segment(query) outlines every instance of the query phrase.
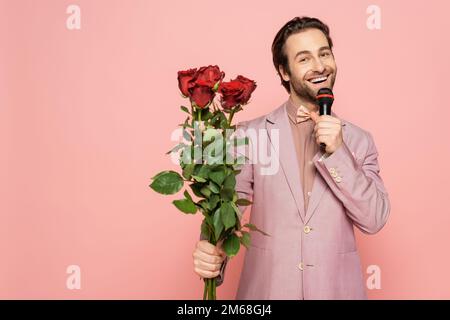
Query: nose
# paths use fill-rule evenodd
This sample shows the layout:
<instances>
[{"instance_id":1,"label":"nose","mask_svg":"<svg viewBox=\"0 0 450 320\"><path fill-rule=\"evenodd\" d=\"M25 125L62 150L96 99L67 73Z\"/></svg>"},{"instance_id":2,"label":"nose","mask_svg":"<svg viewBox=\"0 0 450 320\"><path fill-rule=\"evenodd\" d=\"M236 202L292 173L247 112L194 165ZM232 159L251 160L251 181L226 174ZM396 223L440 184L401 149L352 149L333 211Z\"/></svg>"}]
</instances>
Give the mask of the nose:
<instances>
[{"instance_id":1,"label":"nose","mask_svg":"<svg viewBox=\"0 0 450 320\"><path fill-rule=\"evenodd\" d=\"M317 71L315 72L322 74L325 69L325 67L322 61L320 60L322 59L314 59L313 71Z\"/></svg>"}]
</instances>

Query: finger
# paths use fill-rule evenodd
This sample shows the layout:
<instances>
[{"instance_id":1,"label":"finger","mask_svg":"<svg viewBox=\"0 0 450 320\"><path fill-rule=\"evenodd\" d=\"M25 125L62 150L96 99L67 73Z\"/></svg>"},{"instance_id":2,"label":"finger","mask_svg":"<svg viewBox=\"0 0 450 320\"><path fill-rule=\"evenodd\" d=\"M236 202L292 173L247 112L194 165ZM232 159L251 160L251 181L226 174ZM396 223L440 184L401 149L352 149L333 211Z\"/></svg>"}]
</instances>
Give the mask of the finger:
<instances>
[{"instance_id":1,"label":"finger","mask_svg":"<svg viewBox=\"0 0 450 320\"><path fill-rule=\"evenodd\" d=\"M316 112L312 111L311 113L310 111L310 116L313 121L317 123L318 119L319 121L319 116L318 112Z\"/></svg>"},{"instance_id":2,"label":"finger","mask_svg":"<svg viewBox=\"0 0 450 320\"><path fill-rule=\"evenodd\" d=\"M221 266L221 264L212 264L196 259L198 260L194 260L194 266L201 270L206 271L216 271L220 270Z\"/></svg>"},{"instance_id":3,"label":"finger","mask_svg":"<svg viewBox=\"0 0 450 320\"><path fill-rule=\"evenodd\" d=\"M316 135L337 135L339 131L333 128L320 128L316 131Z\"/></svg>"},{"instance_id":4,"label":"finger","mask_svg":"<svg viewBox=\"0 0 450 320\"><path fill-rule=\"evenodd\" d=\"M330 135L335 136L339 135L339 129L331 128L319 128L314 130L314 134L315 136L326 135Z\"/></svg>"},{"instance_id":5,"label":"finger","mask_svg":"<svg viewBox=\"0 0 450 320\"><path fill-rule=\"evenodd\" d=\"M341 126L341 124L337 122L328 120L319 120L316 124L316 126L321 127L333 127L340 128Z\"/></svg>"},{"instance_id":6,"label":"finger","mask_svg":"<svg viewBox=\"0 0 450 320\"><path fill-rule=\"evenodd\" d=\"M324 144L328 144L331 143L335 141L334 137L331 135L321 135L316 137L316 141L326 143Z\"/></svg>"},{"instance_id":7,"label":"finger","mask_svg":"<svg viewBox=\"0 0 450 320\"><path fill-rule=\"evenodd\" d=\"M220 274L220 270L216 271L202 270L204 269L195 266L194 268L194 272L200 276L204 278L212 278L217 276Z\"/></svg>"},{"instance_id":8,"label":"finger","mask_svg":"<svg viewBox=\"0 0 450 320\"><path fill-rule=\"evenodd\" d=\"M217 277L220 273L220 271L216 271L214 272L210 271L206 271L199 269L195 268L194 271L199 275L204 278L213 278Z\"/></svg>"},{"instance_id":9,"label":"finger","mask_svg":"<svg viewBox=\"0 0 450 320\"><path fill-rule=\"evenodd\" d=\"M317 137L316 139L316 143L318 144L325 143L323 144L327 145L326 141L322 138L324 137Z\"/></svg>"},{"instance_id":10,"label":"finger","mask_svg":"<svg viewBox=\"0 0 450 320\"><path fill-rule=\"evenodd\" d=\"M320 122L318 123L317 123L313 130L314 133L318 132L320 130L334 130L339 133L340 127L336 127L336 124L333 124Z\"/></svg>"},{"instance_id":11,"label":"finger","mask_svg":"<svg viewBox=\"0 0 450 320\"><path fill-rule=\"evenodd\" d=\"M193 256L194 256L195 259L198 259L208 263L215 264L220 264L223 262L224 258L221 256L217 256L208 254L200 251L196 251Z\"/></svg>"},{"instance_id":12,"label":"finger","mask_svg":"<svg viewBox=\"0 0 450 320\"><path fill-rule=\"evenodd\" d=\"M220 254L218 248L210 243L206 241L202 241L198 243L198 249L203 252L208 254L213 255L220 256Z\"/></svg>"},{"instance_id":13,"label":"finger","mask_svg":"<svg viewBox=\"0 0 450 320\"><path fill-rule=\"evenodd\" d=\"M342 123L340 120L340 119L335 118L324 115L320 116L316 119L316 125L323 126L331 126L342 127Z\"/></svg>"},{"instance_id":14,"label":"finger","mask_svg":"<svg viewBox=\"0 0 450 320\"><path fill-rule=\"evenodd\" d=\"M342 121L339 118L331 116L332 115L324 115L326 114L319 116L321 119L328 121L338 123Z\"/></svg>"},{"instance_id":15,"label":"finger","mask_svg":"<svg viewBox=\"0 0 450 320\"><path fill-rule=\"evenodd\" d=\"M333 135L325 134L321 134L323 135L318 135L317 134L316 139L320 139L322 142L326 142L321 140L325 140L324 139L327 141L331 139L332 139Z\"/></svg>"}]
</instances>

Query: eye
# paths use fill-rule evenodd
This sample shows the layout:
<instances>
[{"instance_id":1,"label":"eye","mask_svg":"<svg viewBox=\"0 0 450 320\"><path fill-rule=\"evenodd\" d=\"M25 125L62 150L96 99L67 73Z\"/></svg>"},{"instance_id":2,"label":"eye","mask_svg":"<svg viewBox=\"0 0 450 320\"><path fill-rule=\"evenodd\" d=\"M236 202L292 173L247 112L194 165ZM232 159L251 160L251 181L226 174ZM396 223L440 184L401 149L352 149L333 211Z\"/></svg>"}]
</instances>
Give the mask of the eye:
<instances>
[{"instance_id":1,"label":"eye","mask_svg":"<svg viewBox=\"0 0 450 320\"><path fill-rule=\"evenodd\" d=\"M309 59L306 57L302 58L298 61L302 63L307 61Z\"/></svg>"},{"instance_id":2,"label":"eye","mask_svg":"<svg viewBox=\"0 0 450 320\"><path fill-rule=\"evenodd\" d=\"M326 57L330 56L330 52L325 52L321 54L321 56Z\"/></svg>"}]
</instances>

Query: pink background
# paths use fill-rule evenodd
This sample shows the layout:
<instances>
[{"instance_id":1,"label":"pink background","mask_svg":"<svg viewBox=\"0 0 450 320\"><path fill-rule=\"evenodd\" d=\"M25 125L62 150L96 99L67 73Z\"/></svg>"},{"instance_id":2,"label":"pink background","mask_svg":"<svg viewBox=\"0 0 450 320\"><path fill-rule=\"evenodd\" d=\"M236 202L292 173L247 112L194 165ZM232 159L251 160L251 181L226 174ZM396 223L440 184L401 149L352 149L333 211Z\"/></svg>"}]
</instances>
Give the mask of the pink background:
<instances>
[{"instance_id":1,"label":"pink background","mask_svg":"<svg viewBox=\"0 0 450 320\"><path fill-rule=\"evenodd\" d=\"M364 272L369 264L381 267L381 290L368 290L369 297L375 299L450 298L450 281L448 188L450 155L447 140L450 136L448 83L450 49L448 35L450 25L448 1L230 1L225 4L207 0L189 1L99 0L67 1L1 0L0 8L0 298L89 299L202 299L203 283L193 272L192 252L199 235L201 215L186 216L177 211L170 201L180 195L166 197L155 193L148 187L152 176L163 169L176 168L165 154L174 144L170 139L171 131L184 119L179 107L184 102L177 89L176 71L216 63L226 74L226 81L241 74L258 81L251 103L237 116L237 120L250 119L269 112L286 100L287 96L272 65L270 46L277 31L294 16L308 15L320 18L330 26L339 70L335 88L336 99L333 109L339 116L371 132L378 148L381 172L392 203L391 217L385 228L375 236L357 234ZM234 299L245 252L243 249L228 265L225 283L218 290L219 299ZM71 3L81 7L81 30L68 30L66 9ZM373 3L381 8L381 30L368 30L366 8ZM69 290L66 286L68 265L79 265L81 269L81 290Z\"/></svg>"}]
</instances>

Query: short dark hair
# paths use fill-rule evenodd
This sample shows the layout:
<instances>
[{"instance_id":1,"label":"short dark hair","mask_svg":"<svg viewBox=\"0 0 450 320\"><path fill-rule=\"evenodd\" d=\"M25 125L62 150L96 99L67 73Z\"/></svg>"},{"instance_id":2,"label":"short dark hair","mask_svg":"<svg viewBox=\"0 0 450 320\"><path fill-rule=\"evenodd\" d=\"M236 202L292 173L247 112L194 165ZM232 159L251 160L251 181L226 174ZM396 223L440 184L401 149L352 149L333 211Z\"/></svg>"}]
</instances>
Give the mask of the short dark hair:
<instances>
[{"instance_id":1,"label":"short dark hair","mask_svg":"<svg viewBox=\"0 0 450 320\"><path fill-rule=\"evenodd\" d=\"M328 26L317 18L302 16L304 17L296 17L288 22L280 29L276 35L272 44L272 49L273 63L281 80L281 83L290 94L290 88L289 81L284 81L280 73L279 68L280 64L286 72L290 75L290 71L288 62L288 58L284 50L285 43L287 39L290 35L298 33L304 30L314 28L319 30L323 32L327 39L330 49L332 49L333 45Z\"/></svg>"}]
</instances>

